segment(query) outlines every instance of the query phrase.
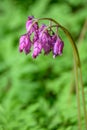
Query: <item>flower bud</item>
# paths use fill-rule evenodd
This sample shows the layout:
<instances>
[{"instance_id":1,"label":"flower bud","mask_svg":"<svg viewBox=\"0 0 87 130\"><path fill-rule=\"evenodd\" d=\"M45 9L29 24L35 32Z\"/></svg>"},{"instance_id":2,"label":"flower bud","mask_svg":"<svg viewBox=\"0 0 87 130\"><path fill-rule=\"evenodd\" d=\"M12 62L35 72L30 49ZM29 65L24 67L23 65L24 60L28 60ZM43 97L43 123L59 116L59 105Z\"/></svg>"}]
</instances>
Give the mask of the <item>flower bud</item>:
<instances>
[{"instance_id":1,"label":"flower bud","mask_svg":"<svg viewBox=\"0 0 87 130\"><path fill-rule=\"evenodd\" d=\"M58 37L54 45L53 52L55 58L57 55L61 55L63 50L64 44L64 42L59 38L61 37Z\"/></svg>"}]
</instances>

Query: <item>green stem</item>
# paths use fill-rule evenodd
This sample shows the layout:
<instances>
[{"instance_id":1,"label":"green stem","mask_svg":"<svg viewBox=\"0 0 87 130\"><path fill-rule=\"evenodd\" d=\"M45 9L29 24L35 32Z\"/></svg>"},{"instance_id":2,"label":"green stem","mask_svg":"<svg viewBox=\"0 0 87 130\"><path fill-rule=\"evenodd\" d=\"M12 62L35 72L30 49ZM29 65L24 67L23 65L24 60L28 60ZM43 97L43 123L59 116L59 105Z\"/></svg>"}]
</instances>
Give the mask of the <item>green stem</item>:
<instances>
[{"instance_id":1,"label":"green stem","mask_svg":"<svg viewBox=\"0 0 87 130\"><path fill-rule=\"evenodd\" d=\"M79 73L79 76L80 76L80 82L81 82L81 94L82 94L83 110L84 111L85 125L86 126L86 130L87 130L87 114L86 114L86 103L85 103L84 87L83 88L82 71L81 71L81 63L80 62L79 54L77 48L71 35L64 27L61 26L61 27L67 35L68 36L72 44L72 47L73 47L73 52L74 52L74 59L76 59L76 68L77 68L76 72L77 71L76 73L78 72L78 68L80 73ZM77 83L76 84L79 83L77 82L78 80L76 79L77 81L76 81ZM78 76L77 74L76 74L77 76L76 77ZM78 93L77 94L79 96ZM75 88L78 89L78 88ZM77 86L78 87L78 85ZM78 97L79 98L79 97ZM79 103L78 103L79 104ZM78 106L79 107L79 106ZM79 109L79 108L78 108Z\"/></svg>"},{"instance_id":2,"label":"green stem","mask_svg":"<svg viewBox=\"0 0 87 130\"><path fill-rule=\"evenodd\" d=\"M49 18L40 18L39 20L38 18L38 22L40 20L49 20L53 22L59 27L63 30L68 37L72 46L73 49L74 59L75 64L74 62L75 68L75 73L76 77L75 75L76 81L76 88L77 98L78 110L79 128L81 130L81 119L80 104L80 100L78 82L78 67L79 69L79 73L80 71L79 75L80 75L81 86L81 90L83 105L84 114L85 120L86 130L87 130L87 123L86 108L85 99L84 94L84 90L83 86L82 77L81 67L79 55L76 45L71 35L67 29L59 24L58 22L53 19Z\"/></svg>"},{"instance_id":3,"label":"green stem","mask_svg":"<svg viewBox=\"0 0 87 130\"><path fill-rule=\"evenodd\" d=\"M76 90L77 101L78 107L78 122L79 130L82 130L81 115L81 111L80 102L80 95L79 91L78 78L78 67L76 63L76 58L73 52L74 60L74 68L75 76Z\"/></svg>"},{"instance_id":4,"label":"green stem","mask_svg":"<svg viewBox=\"0 0 87 130\"><path fill-rule=\"evenodd\" d=\"M82 95L83 106L85 116L83 117L85 118L86 130L87 130L87 114L86 110L85 97L84 91L83 87L84 89L83 85L82 74L81 67L80 65L79 72L81 85L81 92L83 96L84 95L83 97Z\"/></svg>"},{"instance_id":5,"label":"green stem","mask_svg":"<svg viewBox=\"0 0 87 130\"><path fill-rule=\"evenodd\" d=\"M72 46L73 50L74 60L74 64L75 74L76 86L76 90L77 102L78 108L77 106L78 110L78 122L79 130L82 130L81 115L81 111L80 100L79 88L78 81L78 68L80 65L80 60L77 48L71 35L63 26L59 25L59 26L65 33L68 37Z\"/></svg>"}]
</instances>

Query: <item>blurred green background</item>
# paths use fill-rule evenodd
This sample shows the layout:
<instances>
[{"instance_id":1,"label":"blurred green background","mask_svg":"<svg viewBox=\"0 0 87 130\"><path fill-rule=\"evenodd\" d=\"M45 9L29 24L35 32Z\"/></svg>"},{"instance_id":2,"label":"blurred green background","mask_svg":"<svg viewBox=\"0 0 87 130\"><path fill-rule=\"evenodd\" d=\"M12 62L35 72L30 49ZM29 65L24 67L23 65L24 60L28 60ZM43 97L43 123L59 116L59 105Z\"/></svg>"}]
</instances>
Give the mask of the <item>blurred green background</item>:
<instances>
[{"instance_id":1,"label":"blurred green background","mask_svg":"<svg viewBox=\"0 0 87 130\"><path fill-rule=\"evenodd\" d=\"M19 38L22 34L26 33L25 24L28 16L33 15L37 18L46 17L50 17L55 19L69 30L77 44L81 60L85 95L87 104L87 0L0 0L0 130L78 130L77 121L77 111L76 94L74 82L73 61L72 49L70 44L67 38L64 33L60 31L61 36L65 43L63 55L54 59L52 57L52 53L45 57L43 53L36 59L32 59L31 54L27 55L27 56L23 53L20 54L18 50L19 42ZM84 120L83 123L83 130L85 130L84 125ZM82 120L84 119L82 112Z\"/></svg>"}]
</instances>

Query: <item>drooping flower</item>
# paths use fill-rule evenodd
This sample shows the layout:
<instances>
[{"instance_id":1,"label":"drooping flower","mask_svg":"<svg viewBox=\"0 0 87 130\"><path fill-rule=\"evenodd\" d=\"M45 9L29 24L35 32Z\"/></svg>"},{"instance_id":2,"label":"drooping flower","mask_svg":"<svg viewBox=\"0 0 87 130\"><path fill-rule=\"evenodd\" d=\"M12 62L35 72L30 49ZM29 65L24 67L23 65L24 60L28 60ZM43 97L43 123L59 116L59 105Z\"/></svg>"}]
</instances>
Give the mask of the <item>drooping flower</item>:
<instances>
[{"instance_id":1,"label":"drooping flower","mask_svg":"<svg viewBox=\"0 0 87 130\"><path fill-rule=\"evenodd\" d=\"M38 42L40 41L36 41L34 44L34 48L33 46L34 50L33 48L33 53L32 57L35 58L41 53L42 47L42 45Z\"/></svg>"},{"instance_id":2,"label":"drooping flower","mask_svg":"<svg viewBox=\"0 0 87 130\"><path fill-rule=\"evenodd\" d=\"M42 25L39 29L39 40L43 43L49 42L48 41L48 37L49 35L47 30L43 30L46 28L46 25L42 24Z\"/></svg>"},{"instance_id":3,"label":"drooping flower","mask_svg":"<svg viewBox=\"0 0 87 130\"><path fill-rule=\"evenodd\" d=\"M38 23L36 22L33 24L34 20L34 16L29 16L27 21L26 24L26 28L27 32L31 35L32 33L38 29ZM31 28L32 23L33 25L32 27Z\"/></svg>"},{"instance_id":4,"label":"drooping flower","mask_svg":"<svg viewBox=\"0 0 87 130\"><path fill-rule=\"evenodd\" d=\"M42 47L44 50L44 54L48 54L51 50L50 38L51 38L48 32L48 30L44 30L46 27L46 25L42 24L42 25L39 30L39 41L41 42L42 46Z\"/></svg>"},{"instance_id":5,"label":"drooping flower","mask_svg":"<svg viewBox=\"0 0 87 130\"><path fill-rule=\"evenodd\" d=\"M58 37L54 45L53 52L54 56L53 54L54 59L57 55L61 55L63 50L64 44L64 42L60 39L62 38Z\"/></svg>"},{"instance_id":6,"label":"drooping flower","mask_svg":"<svg viewBox=\"0 0 87 130\"><path fill-rule=\"evenodd\" d=\"M64 43L58 35L52 30L51 25L50 27L44 24L43 24L39 27L38 23L38 19L37 21L33 16L29 16L27 21L26 24L27 34L22 35L20 38L19 50L20 52L24 51L27 55L30 51L32 45L33 47L33 52L32 57L35 58L41 53L42 49L44 50L44 54L49 54L52 50L53 54L53 57L56 57L57 55L61 55L63 51Z\"/></svg>"},{"instance_id":7,"label":"drooping flower","mask_svg":"<svg viewBox=\"0 0 87 130\"><path fill-rule=\"evenodd\" d=\"M27 55L30 51L31 47L31 41L28 34L24 34L26 35L22 35L20 38L19 46L19 50L21 53L24 49L24 51Z\"/></svg>"}]
</instances>

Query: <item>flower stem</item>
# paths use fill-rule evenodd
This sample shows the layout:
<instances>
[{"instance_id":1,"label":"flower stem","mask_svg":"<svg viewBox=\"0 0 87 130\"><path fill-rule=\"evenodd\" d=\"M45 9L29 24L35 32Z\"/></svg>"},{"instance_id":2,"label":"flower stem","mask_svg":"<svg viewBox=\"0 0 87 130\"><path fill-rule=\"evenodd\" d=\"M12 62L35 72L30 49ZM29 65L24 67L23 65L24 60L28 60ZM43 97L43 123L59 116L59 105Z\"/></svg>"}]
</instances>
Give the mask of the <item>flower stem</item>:
<instances>
[{"instance_id":1,"label":"flower stem","mask_svg":"<svg viewBox=\"0 0 87 130\"><path fill-rule=\"evenodd\" d=\"M76 85L77 100L78 108L78 118L79 130L83 129L81 127L82 123L81 125L81 118L80 103L79 88L78 81L78 73L79 71L81 86L81 92L83 104L83 108L84 112L85 122L86 130L87 130L87 123L86 108L85 99L84 94L84 90L82 78L82 74L80 60L78 51L75 43L71 35L67 29L59 24L58 22L53 19L49 18L40 18L39 20L38 18L38 22L40 20L49 20L55 23L56 25L57 26L61 28L65 33L68 37L72 46L73 50L74 58L74 67L75 71Z\"/></svg>"},{"instance_id":2,"label":"flower stem","mask_svg":"<svg viewBox=\"0 0 87 130\"><path fill-rule=\"evenodd\" d=\"M82 95L83 107L85 116L83 117L85 118L86 130L87 130L87 114L86 109L85 98L84 94L85 96L84 91L83 87L84 89L83 85L82 74L81 67L80 65L79 72L81 85L81 92L83 96Z\"/></svg>"},{"instance_id":3,"label":"flower stem","mask_svg":"<svg viewBox=\"0 0 87 130\"><path fill-rule=\"evenodd\" d=\"M80 102L80 95L79 91L78 78L78 67L76 63L76 58L73 52L74 58L74 68L75 76L76 90L77 101L78 109L78 124L79 130L82 130L81 115L81 111Z\"/></svg>"},{"instance_id":4,"label":"flower stem","mask_svg":"<svg viewBox=\"0 0 87 130\"><path fill-rule=\"evenodd\" d=\"M60 27L65 33L68 37L72 46L73 50L74 60L74 67L75 73L76 87L76 92L77 96L76 94L77 98L78 112L78 124L79 130L82 130L81 115L81 111L80 98L79 90L78 77L78 67L80 67L80 60L78 51L73 39L71 35L64 27L60 25ZM83 94L82 97L84 96ZM84 116L85 116L85 115L84 114Z\"/></svg>"},{"instance_id":5,"label":"flower stem","mask_svg":"<svg viewBox=\"0 0 87 130\"><path fill-rule=\"evenodd\" d=\"M74 41L71 35L65 28L61 26L64 31L67 35L69 38L72 44L72 47L73 47L73 52L74 52L74 59L76 59L76 63L75 64L77 64L75 65L76 66L76 79L77 81L76 81L77 83L76 83L76 87L78 87L78 79L77 79L78 78L78 74L77 73L79 72L79 75L80 75L80 82L81 82L81 94L82 94L83 110L84 111L85 125L86 126L86 130L87 130L87 114L86 114L86 103L85 104L84 87L83 88L82 71L81 71L81 63L80 62L79 54L76 46L74 42ZM78 96L76 97L79 98L79 95L78 92L77 93ZM78 89L78 91L80 90L78 88L75 88ZM79 107L79 103L78 103L78 107ZM79 111L79 108L78 108L78 111ZM79 71L78 71L79 70ZM80 99L79 99L80 100ZM79 101L78 101L79 102ZM81 113L80 114L81 114ZM81 117L81 116L80 117Z\"/></svg>"}]
</instances>

